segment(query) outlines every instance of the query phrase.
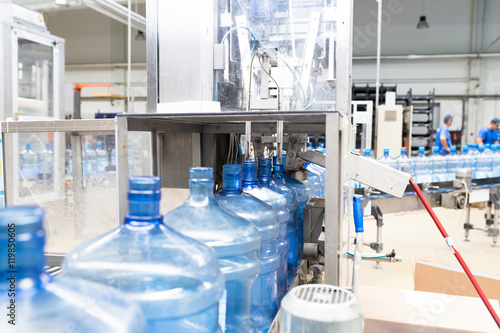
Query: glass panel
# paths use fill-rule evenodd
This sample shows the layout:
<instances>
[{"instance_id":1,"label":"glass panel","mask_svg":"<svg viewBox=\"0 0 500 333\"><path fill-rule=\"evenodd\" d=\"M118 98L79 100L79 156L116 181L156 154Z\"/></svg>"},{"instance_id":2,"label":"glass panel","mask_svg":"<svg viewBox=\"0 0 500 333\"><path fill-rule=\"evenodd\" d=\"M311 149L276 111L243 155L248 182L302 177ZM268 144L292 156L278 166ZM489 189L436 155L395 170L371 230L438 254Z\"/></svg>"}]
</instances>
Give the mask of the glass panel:
<instances>
[{"instance_id":1,"label":"glass panel","mask_svg":"<svg viewBox=\"0 0 500 333\"><path fill-rule=\"evenodd\" d=\"M7 193L9 205L33 205L42 207L46 212L45 225L47 235L46 252L66 253L75 246L112 229L118 226L115 145L115 135L97 135L75 136L69 133L38 132L40 133L31 133L8 134L13 140L13 147L4 149L12 150L12 159L7 157L6 164L8 169L12 168L17 176L16 180ZM81 155L75 159L74 143L81 143ZM81 163L81 178L74 175L76 163Z\"/></svg>"},{"instance_id":2,"label":"glass panel","mask_svg":"<svg viewBox=\"0 0 500 333\"><path fill-rule=\"evenodd\" d=\"M25 39L19 38L18 43L18 110L15 111L20 115L24 115L42 117L53 117L53 58L52 47L44 45Z\"/></svg>"}]
</instances>

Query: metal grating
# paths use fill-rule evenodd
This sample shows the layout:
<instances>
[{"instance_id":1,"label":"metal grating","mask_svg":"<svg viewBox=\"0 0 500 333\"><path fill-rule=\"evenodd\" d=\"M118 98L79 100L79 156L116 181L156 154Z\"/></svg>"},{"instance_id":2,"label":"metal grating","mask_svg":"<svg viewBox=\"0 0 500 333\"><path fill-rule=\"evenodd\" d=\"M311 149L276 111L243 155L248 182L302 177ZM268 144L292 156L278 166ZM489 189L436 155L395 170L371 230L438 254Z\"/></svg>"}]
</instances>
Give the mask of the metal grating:
<instances>
[{"instance_id":1,"label":"metal grating","mask_svg":"<svg viewBox=\"0 0 500 333\"><path fill-rule=\"evenodd\" d=\"M304 301L311 303L324 304L340 304L350 302L352 301L352 294L340 289L329 286L325 286L319 285L315 286L309 285L301 288L297 288L294 293L297 298Z\"/></svg>"}]
</instances>

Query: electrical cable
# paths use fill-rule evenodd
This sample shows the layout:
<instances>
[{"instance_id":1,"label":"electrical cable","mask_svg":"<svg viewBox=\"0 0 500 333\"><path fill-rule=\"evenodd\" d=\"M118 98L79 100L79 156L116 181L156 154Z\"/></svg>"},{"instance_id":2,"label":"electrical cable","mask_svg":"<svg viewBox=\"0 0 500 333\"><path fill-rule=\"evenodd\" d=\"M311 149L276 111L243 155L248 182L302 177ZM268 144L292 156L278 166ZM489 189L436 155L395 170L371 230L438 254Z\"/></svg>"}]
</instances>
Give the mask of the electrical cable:
<instances>
[{"instance_id":1,"label":"electrical cable","mask_svg":"<svg viewBox=\"0 0 500 333\"><path fill-rule=\"evenodd\" d=\"M234 31L238 29L245 29L249 31L252 35L253 39L253 45L251 51L252 53L254 50L256 45L256 41L260 42L259 43L259 46L262 46L262 42L259 36L258 35L252 28L244 26L238 26L231 28L223 37L220 44L224 44L225 41L232 31ZM219 70L216 70L215 87L215 93L216 101L219 101L219 95L218 82Z\"/></svg>"},{"instance_id":2,"label":"electrical cable","mask_svg":"<svg viewBox=\"0 0 500 333\"><path fill-rule=\"evenodd\" d=\"M444 228L425 197L415 181L411 175L410 177L410 183L415 190L417 195L421 201L431 217L434 221L436 225L446 242L448 246L457 259L472 284L499 328L500 328L500 319L474 276L465 262L461 255L455 247L453 241Z\"/></svg>"}]
</instances>

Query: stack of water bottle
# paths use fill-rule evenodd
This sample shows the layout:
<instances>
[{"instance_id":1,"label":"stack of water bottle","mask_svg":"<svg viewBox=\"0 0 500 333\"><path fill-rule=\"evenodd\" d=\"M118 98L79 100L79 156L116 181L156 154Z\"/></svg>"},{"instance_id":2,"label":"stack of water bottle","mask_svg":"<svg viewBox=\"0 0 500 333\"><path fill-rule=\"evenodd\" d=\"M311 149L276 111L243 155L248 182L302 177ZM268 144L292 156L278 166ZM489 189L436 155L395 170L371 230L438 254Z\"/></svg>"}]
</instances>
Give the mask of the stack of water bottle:
<instances>
[{"instance_id":1,"label":"stack of water bottle","mask_svg":"<svg viewBox=\"0 0 500 333\"><path fill-rule=\"evenodd\" d=\"M157 177L131 177L128 195L129 209L123 225L112 231L78 246L67 255L63 263L62 276L53 280L43 273L45 263L43 257L44 235L42 226L43 212L38 208L9 208L0 213L0 246L7 249L13 235L17 232L24 237L16 239L16 262L17 280L30 281L17 291L18 305L22 316L16 324L20 331L33 332L61 332L65 331L108 332L267 332L278 310L281 300L291 285L302 256L303 234L303 210L309 198L306 185L285 173L283 165L262 159L258 162L246 161L239 165L223 165L223 189L214 195L213 168L190 168L190 195L183 205L164 215L160 215L161 179ZM7 259L0 262L0 305L5 308L10 304L7 291L10 287L6 273L9 269ZM319 178L314 181L321 185L321 169L309 164L310 172ZM0 325L2 333L9 324L4 319ZM321 186L313 189L321 194Z\"/></svg>"},{"instance_id":2,"label":"stack of water bottle","mask_svg":"<svg viewBox=\"0 0 500 333\"><path fill-rule=\"evenodd\" d=\"M46 144L46 148L38 153L36 153L32 150L31 143L26 143L25 149L20 152L19 157L19 178L23 178L29 180L52 180L54 164L54 154L52 150L51 144L50 142Z\"/></svg>"},{"instance_id":3,"label":"stack of water bottle","mask_svg":"<svg viewBox=\"0 0 500 333\"><path fill-rule=\"evenodd\" d=\"M384 148L384 155L376 161L395 169L412 174L417 183L451 181L455 179L455 170L458 168L468 168L472 170L472 178L476 179L487 178L500 177L500 145L487 145L469 144L463 148L461 156L457 154L455 145L451 147L451 153L447 155L440 155L438 146L433 147L433 153L429 156L425 156L425 147L419 147L419 155L412 158L407 157L406 147L402 147L399 155L396 159L389 157L389 148ZM366 158L372 159L370 149L365 149L364 153ZM355 187L361 187L361 184L356 184Z\"/></svg>"}]
</instances>

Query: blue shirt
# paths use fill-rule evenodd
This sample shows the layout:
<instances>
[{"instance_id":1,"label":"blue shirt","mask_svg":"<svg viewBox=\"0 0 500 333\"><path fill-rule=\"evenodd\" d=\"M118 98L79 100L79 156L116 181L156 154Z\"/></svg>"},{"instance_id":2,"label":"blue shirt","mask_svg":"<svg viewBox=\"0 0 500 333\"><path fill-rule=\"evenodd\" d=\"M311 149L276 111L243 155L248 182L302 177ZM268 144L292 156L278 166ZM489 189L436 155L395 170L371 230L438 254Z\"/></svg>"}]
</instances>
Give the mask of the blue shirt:
<instances>
[{"instance_id":1,"label":"blue shirt","mask_svg":"<svg viewBox=\"0 0 500 333\"><path fill-rule=\"evenodd\" d=\"M435 145L439 148L439 154L448 154L448 153L445 149L444 151L443 145L440 139L441 135L445 136L448 148L451 148L451 136L448 128L449 127L444 124L443 124L437 129L436 134L436 141Z\"/></svg>"},{"instance_id":2,"label":"blue shirt","mask_svg":"<svg viewBox=\"0 0 500 333\"><path fill-rule=\"evenodd\" d=\"M494 144L497 140L498 142L498 134L497 130L490 130L488 126L483 126L479 131L477 137L483 139L483 144Z\"/></svg>"}]
</instances>

